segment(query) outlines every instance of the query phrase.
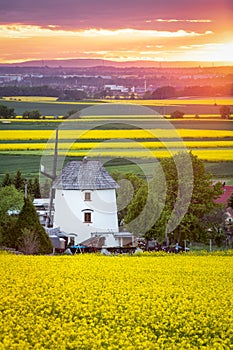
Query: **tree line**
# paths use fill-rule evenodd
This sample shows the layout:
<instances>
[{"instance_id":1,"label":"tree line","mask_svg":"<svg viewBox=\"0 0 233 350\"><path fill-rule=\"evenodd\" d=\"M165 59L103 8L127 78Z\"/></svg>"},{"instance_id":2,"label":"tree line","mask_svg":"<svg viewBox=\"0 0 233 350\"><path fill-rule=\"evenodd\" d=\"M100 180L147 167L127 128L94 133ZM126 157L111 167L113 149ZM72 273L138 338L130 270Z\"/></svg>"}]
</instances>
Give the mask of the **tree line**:
<instances>
[{"instance_id":1,"label":"tree line","mask_svg":"<svg viewBox=\"0 0 233 350\"><path fill-rule=\"evenodd\" d=\"M189 155L192 164L193 172L193 182L186 170L185 163L187 155L180 153L171 158L163 159L159 162L163 170L163 175L157 171L151 180L146 181L131 174L124 175L117 173L112 174L115 180L128 180L122 182L120 199L121 200L120 207L125 207L119 211L119 224L123 224L129 232L133 232L135 236L142 235L145 240L155 240L161 244L174 244L178 242L181 246L185 239L188 242L196 242L207 243L211 238L215 244L219 246L223 244L226 240L226 230L224 218L225 209L223 205L214 202L223 192L221 183L212 184L211 174L207 173L203 161L199 159L191 153ZM172 220L176 220L183 205L189 191L193 191L187 211L182 219L171 232L166 232L167 225L175 209L175 216ZM179 199L179 176L176 168L176 164L184 164L182 178L182 195ZM132 195L132 187L134 192L133 198L126 207L124 205ZM165 175L166 183L164 187L163 176ZM233 235L233 224L231 227L231 235ZM232 205L232 197L228 204ZM189 186L193 183L193 189ZM232 245L233 237L230 237Z\"/></svg>"},{"instance_id":2,"label":"tree line","mask_svg":"<svg viewBox=\"0 0 233 350\"><path fill-rule=\"evenodd\" d=\"M22 174L20 170L16 170L18 171L13 175L11 175L7 172L0 183L0 188L3 188L8 186L12 186L17 190L23 192L27 191L27 195L32 198L41 198L42 194L44 198L49 196L50 185L47 179L43 186L40 186L39 180L37 176L33 179L26 179Z\"/></svg>"},{"instance_id":3,"label":"tree line","mask_svg":"<svg viewBox=\"0 0 233 350\"><path fill-rule=\"evenodd\" d=\"M33 198L41 198L41 191L38 178L30 179L27 182L19 169L13 177L8 173L6 173L1 183L0 190L0 246L16 249L26 254L46 254L52 252L52 245L50 240L44 229L40 223L36 210L33 204ZM44 190L49 191L49 185L48 183L44 185Z\"/></svg>"},{"instance_id":4,"label":"tree line","mask_svg":"<svg viewBox=\"0 0 233 350\"><path fill-rule=\"evenodd\" d=\"M99 99L106 98L111 92L111 90L101 88L93 94L86 91L74 89L65 89L53 88L46 85L41 86L6 86L0 87L0 96L41 96L56 97L60 100L80 100L94 98ZM143 94L143 99L163 99L180 97L187 96L212 97L215 96L233 96L233 84L232 83L219 86L207 85L202 86L198 85L192 86L186 86L183 88L178 88L170 85L164 86L160 86L153 91L146 91L144 95ZM131 99L133 94L129 93Z\"/></svg>"},{"instance_id":5,"label":"tree line","mask_svg":"<svg viewBox=\"0 0 233 350\"><path fill-rule=\"evenodd\" d=\"M233 84L228 84L224 86L217 86L219 87L213 86L189 86L182 88L176 88L172 86L163 86L159 87L152 92L148 91L144 94L143 99L164 99L181 97L188 96L208 97L219 96L233 96Z\"/></svg>"},{"instance_id":6,"label":"tree line","mask_svg":"<svg viewBox=\"0 0 233 350\"><path fill-rule=\"evenodd\" d=\"M58 89L52 88L46 85L42 85L44 86L11 86L6 86L0 87L0 97L5 96L3 97L12 96L38 96L57 97L59 101L60 100L80 100L88 98L88 96L86 92L81 90L73 89Z\"/></svg>"}]
</instances>

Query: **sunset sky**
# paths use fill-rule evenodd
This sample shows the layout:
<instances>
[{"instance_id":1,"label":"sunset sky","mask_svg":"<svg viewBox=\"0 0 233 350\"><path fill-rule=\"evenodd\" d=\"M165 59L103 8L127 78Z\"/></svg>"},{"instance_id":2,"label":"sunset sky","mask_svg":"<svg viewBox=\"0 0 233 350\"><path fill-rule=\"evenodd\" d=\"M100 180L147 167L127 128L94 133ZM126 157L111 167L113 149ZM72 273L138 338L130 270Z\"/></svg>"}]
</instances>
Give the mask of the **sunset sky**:
<instances>
[{"instance_id":1,"label":"sunset sky","mask_svg":"<svg viewBox=\"0 0 233 350\"><path fill-rule=\"evenodd\" d=\"M233 0L197 0L193 1L183 0L66 0L0 0L0 63L9 63L30 60L35 60L81 58L96 58L120 61L144 60L165 61L194 61L227 62L233 65Z\"/></svg>"}]
</instances>

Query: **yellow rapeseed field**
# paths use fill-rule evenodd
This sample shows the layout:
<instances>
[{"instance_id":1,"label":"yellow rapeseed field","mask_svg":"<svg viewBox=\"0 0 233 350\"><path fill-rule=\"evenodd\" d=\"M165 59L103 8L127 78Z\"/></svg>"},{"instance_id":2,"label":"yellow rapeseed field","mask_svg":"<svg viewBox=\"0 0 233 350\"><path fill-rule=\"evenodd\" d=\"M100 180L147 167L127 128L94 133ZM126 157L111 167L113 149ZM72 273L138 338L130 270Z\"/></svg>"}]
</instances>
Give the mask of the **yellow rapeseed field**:
<instances>
[{"instance_id":1,"label":"yellow rapeseed field","mask_svg":"<svg viewBox=\"0 0 233 350\"><path fill-rule=\"evenodd\" d=\"M13 101L30 102L37 102L37 103L57 101L58 98L56 97L38 96L8 96L1 98L6 101Z\"/></svg>"},{"instance_id":2,"label":"yellow rapeseed field","mask_svg":"<svg viewBox=\"0 0 233 350\"><path fill-rule=\"evenodd\" d=\"M59 153L71 156L84 156L91 150L90 156L106 156L142 158L150 158L154 157L159 158L167 157L171 156L170 152L181 150L185 147L190 150L201 159L213 161L233 161L233 155L232 149L233 143L229 138L233 138L233 130L175 129L115 130L95 130L97 129L84 130L76 128L78 130L59 130ZM0 151L2 154L7 152L16 154L20 153L29 154L41 154L45 148L53 153L54 147L55 130L21 130L0 130ZM186 142L182 142L182 138L186 138ZM151 141L157 138L157 142ZM164 139L164 143L158 141ZM52 142L47 143L48 139Z\"/></svg>"},{"instance_id":3,"label":"yellow rapeseed field","mask_svg":"<svg viewBox=\"0 0 233 350\"><path fill-rule=\"evenodd\" d=\"M182 129L176 129L172 130L166 129L152 129L148 130L144 130L77 130L60 130L59 135L59 139L75 139L79 138L84 139L136 139L138 138L143 139L153 138L151 137L166 138L182 137L189 138L216 138L233 137L233 130L204 130ZM55 132L50 130L0 130L0 140L41 140L48 139L55 136Z\"/></svg>"},{"instance_id":4,"label":"yellow rapeseed field","mask_svg":"<svg viewBox=\"0 0 233 350\"><path fill-rule=\"evenodd\" d=\"M71 151L73 150L63 152L61 151L58 153L61 155L67 156L67 155L75 157L78 156L83 157L88 155L89 157L92 156L98 157L102 156L107 157L115 157L120 158L124 157L129 158L139 158L144 159L155 158L159 159L168 157L172 157L180 151L171 149L169 150L162 150L154 151L146 150L148 151L139 150L141 151L130 150L126 151L122 150L118 151L112 150L101 150L91 151L91 153L86 153L88 152L83 150L77 151ZM232 150L223 150L219 149L215 150L216 149L208 150L201 150L193 150L192 153L202 160L219 161L233 161L233 154Z\"/></svg>"},{"instance_id":5,"label":"yellow rapeseed field","mask_svg":"<svg viewBox=\"0 0 233 350\"><path fill-rule=\"evenodd\" d=\"M112 150L116 149L120 150L131 149L159 149L168 147L173 149L179 148L186 147L190 149L203 148L203 149L210 148L233 148L233 141L199 141L175 142L168 142L164 143L160 142L136 142L132 140L132 142L75 142L77 143L62 142L58 144L58 149L85 150L90 150L96 148L101 149ZM11 150L35 150L54 149L54 143L37 142L27 143L29 142L21 143L13 143L8 142L0 144L0 151Z\"/></svg>"},{"instance_id":6,"label":"yellow rapeseed field","mask_svg":"<svg viewBox=\"0 0 233 350\"><path fill-rule=\"evenodd\" d=\"M233 105L233 97L225 97L223 98L219 97L215 98L211 97L205 98L181 98L161 100L162 99L156 100L143 100L139 99L131 100L132 99L127 100L121 99L119 100L111 99L91 101L71 101L72 105L75 104L88 104L92 105L96 104L100 104L103 102L112 103L117 104L115 103L126 104L134 104L150 106L159 106L182 105L210 105L210 106L215 104L220 105ZM9 96L1 98L4 101L12 101L29 102L33 103L34 102L41 103L45 102L61 104L67 104L67 101L59 101L57 97L39 96Z\"/></svg>"},{"instance_id":7,"label":"yellow rapeseed field","mask_svg":"<svg viewBox=\"0 0 233 350\"><path fill-rule=\"evenodd\" d=\"M211 97L207 98L186 98L188 99L183 98L161 100L162 99L156 100L138 100L136 99L132 101L133 100L105 100L105 102L112 103L136 104L140 105L149 106L162 106L189 105L212 105L217 104L218 106L223 105L233 105L233 99L232 97L222 98L214 98Z\"/></svg>"},{"instance_id":8,"label":"yellow rapeseed field","mask_svg":"<svg viewBox=\"0 0 233 350\"><path fill-rule=\"evenodd\" d=\"M216 350L233 349L233 297L232 293L233 265L233 254L224 256L221 254L201 256L195 256L187 254L179 255L114 256L110 257L94 255L59 256L19 256L0 253L0 331L0 349L26 350L31 349L45 350L52 349L60 350L93 349L155 350L167 349L192 350L203 349Z\"/></svg>"},{"instance_id":9,"label":"yellow rapeseed field","mask_svg":"<svg viewBox=\"0 0 233 350\"><path fill-rule=\"evenodd\" d=\"M124 158L153 159L151 158L160 159L168 157L172 157L180 151L176 149L151 151L149 150L144 151L142 150L117 150L119 151L113 150L79 150L75 151L71 150L61 150L57 153L61 156L82 157L86 156L91 157L97 157ZM202 160L219 161L233 161L233 154L232 150L228 149L212 149L208 150L200 149L194 150L193 149L192 153ZM43 150L31 150L25 148L25 150L15 150L1 151L0 149L1 154L8 155L42 155ZM46 154L53 155L53 150L49 150Z\"/></svg>"}]
</instances>

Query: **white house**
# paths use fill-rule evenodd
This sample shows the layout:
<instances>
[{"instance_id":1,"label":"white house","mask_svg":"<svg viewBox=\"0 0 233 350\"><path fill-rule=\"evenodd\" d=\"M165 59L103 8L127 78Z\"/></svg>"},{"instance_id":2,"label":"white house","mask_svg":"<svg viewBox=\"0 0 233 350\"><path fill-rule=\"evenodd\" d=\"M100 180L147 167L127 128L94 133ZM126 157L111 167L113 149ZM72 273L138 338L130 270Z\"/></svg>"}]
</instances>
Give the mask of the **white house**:
<instances>
[{"instance_id":1,"label":"white house","mask_svg":"<svg viewBox=\"0 0 233 350\"><path fill-rule=\"evenodd\" d=\"M74 244L80 243L99 234L106 237L105 245L113 246L119 241L113 236L119 232L118 227L116 196L116 189L118 186L103 166L100 161L89 160L85 157L82 161L71 161L64 167L61 173L54 181L53 186L55 190L54 209L54 227L59 226L61 230L74 237Z\"/></svg>"}]
</instances>

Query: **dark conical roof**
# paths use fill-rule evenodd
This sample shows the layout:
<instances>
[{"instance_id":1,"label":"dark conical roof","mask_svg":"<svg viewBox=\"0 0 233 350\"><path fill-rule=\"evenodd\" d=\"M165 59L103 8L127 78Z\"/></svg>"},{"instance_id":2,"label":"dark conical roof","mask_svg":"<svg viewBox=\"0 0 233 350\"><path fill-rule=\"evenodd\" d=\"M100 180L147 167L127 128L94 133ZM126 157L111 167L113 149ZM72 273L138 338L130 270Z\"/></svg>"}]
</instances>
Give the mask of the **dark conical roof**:
<instances>
[{"instance_id":1,"label":"dark conical roof","mask_svg":"<svg viewBox=\"0 0 233 350\"><path fill-rule=\"evenodd\" d=\"M85 190L108 189L114 189L118 188L118 185L109 174L103 166L101 162L97 161L84 159L83 161L72 161L67 164L63 169L60 175L54 180L53 188L57 189L72 190Z\"/></svg>"}]
</instances>

